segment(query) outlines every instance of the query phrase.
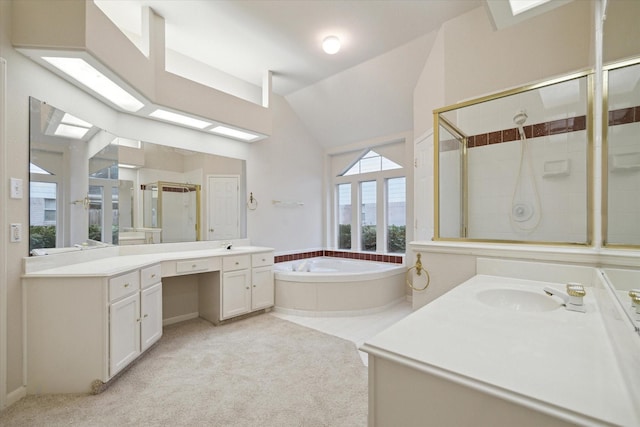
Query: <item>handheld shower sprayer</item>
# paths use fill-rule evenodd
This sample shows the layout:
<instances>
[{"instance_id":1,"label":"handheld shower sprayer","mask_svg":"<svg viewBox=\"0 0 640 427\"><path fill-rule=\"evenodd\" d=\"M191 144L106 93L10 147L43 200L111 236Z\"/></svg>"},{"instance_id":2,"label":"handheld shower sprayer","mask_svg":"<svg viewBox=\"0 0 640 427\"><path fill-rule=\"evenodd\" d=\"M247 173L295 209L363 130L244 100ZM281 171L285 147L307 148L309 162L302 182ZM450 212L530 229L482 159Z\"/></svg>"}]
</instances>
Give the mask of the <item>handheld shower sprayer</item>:
<instances>
[{"instance_id":1,"label":"handheld shower sprayer","mask_svg":"<svg viewBox=\"0 0 640 427\"><path fill-rule=\"evenodd\" d=\"M523 127L523 125L526 121L528 117L525 111L523 110L522 110L517 113L513 116L513 121L518 127L520 138L522 140L526 139Z\"/></svg>"}]
</instances>

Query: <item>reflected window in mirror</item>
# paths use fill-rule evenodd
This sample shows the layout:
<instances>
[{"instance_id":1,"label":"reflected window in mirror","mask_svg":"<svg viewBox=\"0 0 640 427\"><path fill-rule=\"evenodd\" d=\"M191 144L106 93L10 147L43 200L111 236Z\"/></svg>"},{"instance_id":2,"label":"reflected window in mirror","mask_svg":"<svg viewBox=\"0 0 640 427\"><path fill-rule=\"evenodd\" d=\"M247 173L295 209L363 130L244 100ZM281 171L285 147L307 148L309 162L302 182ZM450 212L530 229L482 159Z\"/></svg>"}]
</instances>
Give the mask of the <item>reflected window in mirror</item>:
<instances>
[{"instance_id":1,"label":"reflected window in mirror","mask_svg":"<svg viewBox=\"0 0 640 427\"><path fill-rule=\"evenodd\" d=\"M591 242L590 199L591 177L589 173L591 161L591 76L584 73L501 93L439 109L434 111L436 177L434 190L436 194L435 240L448 240L586 245Z\"/></svg>"},{"instance_id":2,"label":"reflected window in mirror","mask_svg":"<svg viewBox=\"0 0 640 427\"><path fill-rule=\"evenodd\" d=\"M605 70L605 103L603 122L605 147L603 159L603 235L605 246L640 248L640 143L638 137L640 133L640 59L612 65Z\"/></svg>"}]
</instances>

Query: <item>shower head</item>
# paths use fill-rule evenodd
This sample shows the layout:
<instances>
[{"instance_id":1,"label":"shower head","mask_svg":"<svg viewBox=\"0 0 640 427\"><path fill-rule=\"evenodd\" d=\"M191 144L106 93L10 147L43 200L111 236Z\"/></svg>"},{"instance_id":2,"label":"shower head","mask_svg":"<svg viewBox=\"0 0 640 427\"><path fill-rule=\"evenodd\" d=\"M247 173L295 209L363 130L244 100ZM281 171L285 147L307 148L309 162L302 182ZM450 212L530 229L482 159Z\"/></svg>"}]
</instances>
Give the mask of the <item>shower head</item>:
<instances>
[{"instance_id":1,"label":"shower head","mask_svg":"<svg viewBox=\"0 0 640 427\"><path fill-rule=\"evenodd\" d=\"M514 115L513 120L514 123L519 126L523 125L526 121L528 117L528 116L524 110L521 110Z\"/></svg>"},{"instance_id":2,"label":"shower head","mask_svg":"<svg viewBox=\"0 0 640 427\"><path fill-rule=\"evenodd\" d=\"M515 114L513 118L513 121L516 125L521 126L525 123L528 117L525 111L522 110Z\"/></svg>"}]
</instances>

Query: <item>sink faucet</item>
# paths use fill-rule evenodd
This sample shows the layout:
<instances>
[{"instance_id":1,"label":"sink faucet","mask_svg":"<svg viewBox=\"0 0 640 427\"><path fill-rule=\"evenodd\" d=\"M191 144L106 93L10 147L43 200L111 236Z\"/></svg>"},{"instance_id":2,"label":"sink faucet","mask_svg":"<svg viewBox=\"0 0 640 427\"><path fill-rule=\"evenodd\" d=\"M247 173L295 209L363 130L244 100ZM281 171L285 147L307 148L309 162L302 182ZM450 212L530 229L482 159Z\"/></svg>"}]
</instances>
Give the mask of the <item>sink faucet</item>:
<instances>
[{"instance_id":1,"label":"sink faucet","mask_svg":"<svg viewBox=\"0 0 640 427\"><path fill-rule=\"evenodd\" d=\"M583 303L583 298L586 294L583 285L571 282L566 285L566 293L557 289L550 287L546 287L543 289L546 294L550 296L556 296L562 299L567 310L581 312L586 312L586 309Z\"/></svg>"},{"instance_id":2,"label":"sink faucet","mask_svg":"<svg viewBox=\"0 0 640 427\"><path fill-rule=\"evenodd\" d=\"M223 242L221 246L226 249L229 250L233 249L232 248L232 242Z\"/></svg>"}]
</instances>

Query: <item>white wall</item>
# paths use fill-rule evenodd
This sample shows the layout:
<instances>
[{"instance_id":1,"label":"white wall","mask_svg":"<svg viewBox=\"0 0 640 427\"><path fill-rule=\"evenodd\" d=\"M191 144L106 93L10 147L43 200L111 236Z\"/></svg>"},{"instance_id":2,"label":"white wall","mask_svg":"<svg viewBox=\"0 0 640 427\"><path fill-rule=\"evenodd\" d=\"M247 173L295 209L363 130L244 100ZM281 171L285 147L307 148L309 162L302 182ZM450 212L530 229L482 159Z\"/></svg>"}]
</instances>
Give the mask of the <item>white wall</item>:
<instances>
[{"instance_id":1,"label":"white wall","mask_svg":"<svg viewBox=\"0 0 640 427\"><path fill-rule=\"evenodd\" d=\"M257 209L247 211L248 234L253 244L273 247L279 252L321 248L323 244L322 236L323 230L322 208L323 204L323 150L311 137L302 123L284 98L275 96L271 107L274 115L273 132L270 138L251 144L250 154L247 160L247 192L252 193L258 202ZM303 206L274 205L273 200L289 202L302 202Z\"/></svg>"}]
</instances>

